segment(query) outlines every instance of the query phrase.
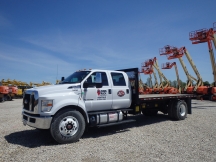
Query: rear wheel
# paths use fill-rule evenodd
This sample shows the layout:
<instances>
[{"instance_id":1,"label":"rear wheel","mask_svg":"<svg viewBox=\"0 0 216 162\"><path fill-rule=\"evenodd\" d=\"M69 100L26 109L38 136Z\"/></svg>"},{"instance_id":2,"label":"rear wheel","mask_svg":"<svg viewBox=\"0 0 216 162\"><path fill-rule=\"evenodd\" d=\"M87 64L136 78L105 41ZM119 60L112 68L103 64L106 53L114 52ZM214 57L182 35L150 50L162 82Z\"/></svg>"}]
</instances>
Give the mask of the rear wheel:
<instances>
[{"instance_id":1,"label":"rear wheel","mask_svg":"<svg viewBox=\"0 0 216 162\"><path fill-rule=\"evenodd\" d=\"M68 143L72 143L78 141L83 134L85 129L85 122L84 118L81 113L77 111L66 110L56 115L53 120L51 126L50 131L53 138L59 143L63 144Z\"/></svg>"},{"instance_id":2,"label":"rear wheel","mask_svg":"<svg viewBox=\"0 0 216 162\"><path fill-rule=\"evenodd\" d=\"M174 104L173 107L172 112L173 110L173 118L176 120L184 120L187 116L188 109L187 106L186 102L181 100L177 100L179 101L176 101L172 104Z\"/></svg>"}]
</instances>

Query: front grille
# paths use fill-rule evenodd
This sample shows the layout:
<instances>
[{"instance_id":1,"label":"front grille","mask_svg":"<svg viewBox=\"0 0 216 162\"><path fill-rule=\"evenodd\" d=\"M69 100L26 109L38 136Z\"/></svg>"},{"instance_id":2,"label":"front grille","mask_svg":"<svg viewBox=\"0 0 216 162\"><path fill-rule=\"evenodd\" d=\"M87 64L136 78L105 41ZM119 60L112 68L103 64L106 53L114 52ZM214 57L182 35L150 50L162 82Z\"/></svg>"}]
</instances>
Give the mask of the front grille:
<instances>
[{"instance_id":1,"label":"front grille","mask_svg":"<svg viewBox=\"0 0 216 162\"><path fill-rule=\"evenodd\" d=\"M34 95L31 95L31 101L30 99L31 107L31 111L34 111L35 100Z\"/></svg>"},{"instance_id":2,"label":"front grille","mask_svg":"<svg viewBox=\"0 0 216 162\"><path fill-rule=\"evenodd\" d=\"M29 110L30 110L30 104L29 106L30 100L30 94L25 94L23 100L24 109Z\"/></svg>"},{"instance_id":3,"label":"front grille","mask_svg":"<svg viewBox=\"0 0 216 162\"><path fill-rule=\"evenodd\" d=\"M34 108L37 103L36 102L34 94L29 95L31 94L25 94L23 100L24 109L30 111L34 111Z\"/></svg>"}]
</instances>

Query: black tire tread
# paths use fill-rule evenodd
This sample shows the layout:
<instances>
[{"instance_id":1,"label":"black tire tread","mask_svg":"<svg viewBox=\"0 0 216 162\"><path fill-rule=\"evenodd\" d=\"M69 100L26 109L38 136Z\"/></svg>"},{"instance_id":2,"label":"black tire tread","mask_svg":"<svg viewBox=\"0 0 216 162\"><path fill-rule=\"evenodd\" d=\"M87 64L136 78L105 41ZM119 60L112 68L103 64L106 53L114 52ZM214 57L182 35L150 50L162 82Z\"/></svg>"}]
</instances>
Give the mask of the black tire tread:
<instances>
[{"instance_id":1,"label":"black tire tread","mask_svg":"<svg viewBox=\"0 0 216 162\"><path fill-rule=\"evenodd\" d=\"M78 141L83 134L85 130L85 124L86 126L85 120L81 113L78 111L73 110L69 109L66 109L56 114L56 115L53 119L52 124L51 122L50 132L52 136L57 142L62 144L71 143ZM78 132L74 135L70 137L65 137L60 133L58 127L59 127L59 123L65 116L75 116L79 123L79 127Z\"/></svg>"}]
</instances>

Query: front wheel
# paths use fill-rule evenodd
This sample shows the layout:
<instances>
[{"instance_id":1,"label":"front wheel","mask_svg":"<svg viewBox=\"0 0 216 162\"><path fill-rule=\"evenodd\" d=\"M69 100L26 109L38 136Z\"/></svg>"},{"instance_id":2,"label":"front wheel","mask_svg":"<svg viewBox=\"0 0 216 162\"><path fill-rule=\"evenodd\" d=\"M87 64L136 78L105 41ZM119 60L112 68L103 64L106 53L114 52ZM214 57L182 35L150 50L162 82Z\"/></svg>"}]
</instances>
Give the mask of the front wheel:
<instances>
[{"instance_id":1,"label":"front wheel","mask_svg":"<svg viewBox=\"0 0 216 162\"><path fill-rule=\"evenodd\" d=\"M63 144L68 143L72 143L78 141L83 134L85 129L85 121L83 116L80 112L76 111L66 110L61 113L57 114L54 118L51 125L50 131L53 138L59 143Z\"/></svg>"}]
</instances>

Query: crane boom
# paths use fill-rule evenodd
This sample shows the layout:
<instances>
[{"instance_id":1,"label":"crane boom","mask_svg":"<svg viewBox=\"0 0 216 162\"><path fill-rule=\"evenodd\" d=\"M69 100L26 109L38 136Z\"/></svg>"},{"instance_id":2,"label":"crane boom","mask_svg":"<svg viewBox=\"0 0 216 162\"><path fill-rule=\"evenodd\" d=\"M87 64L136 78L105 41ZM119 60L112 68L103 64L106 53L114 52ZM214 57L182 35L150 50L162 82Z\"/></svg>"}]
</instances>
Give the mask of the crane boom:
<instances>
[{"instance_id":1,"label":"crane boom","mask_svg":"<svg viewBox=\"0 0 216 162\"><path fill-rule=\"evenodd\" d=\"M192 44L205 43L209 44L208 45L209 52L212 69L213 75L214 80L213 85L212 87L205 86L201 86L197 89L197 93L203 95L205 98L205 96L209 98L209 100L216 100L216 65L215 58L212 46L212 40L215 47L216 49L216 21L213 25L213 28L207 29L202 29L194 31L189 33L189 38L192 42Z\"/></svg>"},{"instance_id":2,"label":"crane boom","mask_svg":"<svg viewBox=\"0 0 216 162\"><path fill-rule=\"evenodd\" d=\"M142 65L142 72L145 74L149 74L151 79L151 74L153 73L155 82L154 87L152 83L153 89L158 88L159 88L158 81L156 76L156 72L155 74L153 67L152 69L152 65L150 65L149 61L144 61L146 62L142 63L141 67Z\"/></svg>"},{"instance_id":3,"label":"crane boom","mask_svg":"<svg viewBox=\"0 0 216 162\"><path fill-rule=\"evenodd\" d=\"M153 87L154 88L159 88L157 77L155 72L154 71L153 69L154 80L155 78L155 83Z\"/></svg>"},{"instance_id":4,"label":"crane boom","mask_svg":"<svg viewBox=\"0 0 216 162\"><path fill-rule=\"evenodd\" d=\"M198 89L197 88L197 87L202 86L203 86L203 81L201 76L198 70L197 69L197 68L194 63L188 51L185 47L183 47L184 53L186 56L194 71L197 77L198 78L197 83L195 86L195 89L194 90Z\"/></svg>"},{"instance_id":5,"label":"crane boom","mask_svg":"<svg viewBox=\"0 0 216 162\"><path fill-rule=\"evenodd\" d=\"M168 60L178 58L188 79L187 84L184 89L184 92L188 87L192 87L192 79L196 81L196 84L194 88L193 86L193 91L196 91L198 87L203 86L203 82L202 78L193 61L189 53L185 47L178 48L169 46L166 46L160 50L160 55L167 55L168 59ZM197 79L190 75L184 63L183 58L182 60L183 55L187 55L186 56L190 64L198 79Z\"/></svg>"},{"instance_id":6,"label":"crane boom","mask_svg":"<svg viewBox=\"0 0 216 162\"><path fill-rule=\"evenodd\" d=\"M216 23L214 23L213 26L213 28L207 29L202 29L194 31L189 33L189 38L192 42L192 44L204 43L207 42L208 44L209 51L212 68L214 81L214 86L216 86L216 64L213 50L212 46L212 42L211 42L212 40L216 49Z\"/></svg>"},{"instance_id":7,"label":"crane boom","mask_svg":"<svg viewBox=\"0 0 216 162\"><path fill-rule=\"evenodd\" d=\"M150 73L149 75L150 79L150 85L151 83L150 87L153 87L152 77Z\"/></svg>"},{"instance_id":8,"label":"crane boom","mask_svg":"<svg viewBox=\"0 0 216 162\"><path fill-rule=\"evenodd\" d=\"M182 90L182 89L180 80L177 67L176 63L173 65L175 66L175 70L177 78L178 84L178 90L180 94Z\"/></svg>"},{"instance_id":9,"label":"crane boom","mask_svg":"<svg viewBox=\"0 0 216 162\"><path fill-rule=\"evenodd\" d=\"M192 87L192 80L188 71L186 67L182 58L179 58L179 60L187 77L188 80L186 86L184 87L184 91L186 91L188 87Z\"/></svg>"},{"instance_id":10,"label":"crane boom","mask_svg":"<svg viewBox=\"0 0 216 162\"><path fill-rule=\"evenodd\" d=\"M153 63L152 65L154 66L154 67L158 72L160 79L160 83L161 81L160 86L162 88L171 86L170 85L170 83L161 71L158 65L158 63L156 57L154 57L153 61L152 59ZM163 84L162 81L162 77L166 83L166 85L165 86L161 85Z\"/></svg>"},{"instance_id":11,"label":"crane boom","mask_svg":"<svg viewBox=\"0 0 216 162\"><path fill-rule=\"evenodd\" d=\"M182 90L181 85L180 79L179 76L177 67L176 62L170 63L171 62L167 62L167 63L162 65L162 69L171 69L174 65L177 78L178 85L177 89L178 87L178 91L180 94Z\"/></svg>"},{"instance_id":12,"label":"crane boom","mask_svg":"<svg viewBox=\"0 0 216 162\"><path fill-rule=\"evenodd\" d=\"M212 39L216 50L216 22L214 23L213 24L213 39Z\"/></svg>"}]
</instances>

